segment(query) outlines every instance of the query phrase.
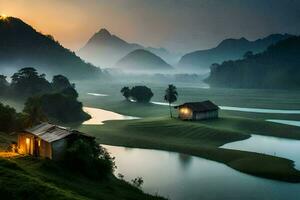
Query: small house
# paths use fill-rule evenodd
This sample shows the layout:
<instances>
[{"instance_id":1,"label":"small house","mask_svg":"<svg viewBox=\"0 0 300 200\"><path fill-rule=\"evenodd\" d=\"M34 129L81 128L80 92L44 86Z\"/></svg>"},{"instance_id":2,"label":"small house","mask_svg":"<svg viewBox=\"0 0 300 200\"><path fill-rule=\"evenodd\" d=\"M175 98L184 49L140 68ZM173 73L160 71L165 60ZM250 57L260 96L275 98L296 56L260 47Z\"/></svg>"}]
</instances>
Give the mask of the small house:
<instances>
[{"instance_id":1,"label":"small house","mask_svg":"<svg viewBox=\"0 0 300 200\"><path fill-rule=\"evenodd\" d=\"M210 101L205 101L201 102L188 102L181 105L175 106L174 108L178 109L178 118L182 119L183 120L199 120L214 119L218 118L218 115L219 107L212 102Z\"/></svg>"},{"instance_id":2,"label":"small house","mask_svg":"<svg viewBox=\"0 0 300 200\"><path fill-rule=\"evenodd\" d=\"M34 156L58 160L62 158L67 148L68 142L72 140L76 140L77 139L82 138L90 140L94 140L95 138L86 134L78 132L79 131L69 129L59 126L48 123L42 123L38 125L23 131L18 134L18 153L23 154L33 155Z\"/></svg>"}]
</instances>

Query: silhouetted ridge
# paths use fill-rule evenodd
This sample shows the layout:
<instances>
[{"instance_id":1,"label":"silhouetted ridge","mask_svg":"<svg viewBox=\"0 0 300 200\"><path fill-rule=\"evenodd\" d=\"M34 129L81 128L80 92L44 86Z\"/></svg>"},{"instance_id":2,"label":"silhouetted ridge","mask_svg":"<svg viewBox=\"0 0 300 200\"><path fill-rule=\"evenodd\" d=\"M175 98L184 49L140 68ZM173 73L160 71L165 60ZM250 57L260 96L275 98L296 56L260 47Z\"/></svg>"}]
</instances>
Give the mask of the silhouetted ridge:
<instances>
[{"instance_id":1,"label":"silhouetted ridge","mask_svg":"<svg viewBox=\"0 0 300 200\"><path fill-rule=\"evenodd\" d=\"M300 89L300 38L299 36L295 37L291 37L287 39L270 46L266 51L255 55L251 54L247 55L244 59L233 61L226 61L221 64L217 64L212 67L210 76L206 81L213 87L220 87L243 88L257 88L280 89Z\"/></svg>"},{"instance_id":2,"label":"silhouetted ridge","mask_svg":"<svg viewBox=\"0 0 300 200\"><path fill-rule=\"evenodd\" d=\"M203 70L208 71L210 66L215 63L221 63L227 60L233 60L242 58L246 52L251 51L254 53L259 53L267 49L267 47L280 41L288 38L292 36L287 34L272 34L267 37L253 41L250 41L243 37L239 39L228 39L224 40L218 45L215 48L204 50L195 51L187 54L182 57L178 64L179 67L191 70L198 71Z\"/></svg>"},{"instance_id":3,"label":"silhouetted ridge","mask_svg":"<svg viewBox=\"0 0 300 200\"><path fill-rule=\"evenodd\" d=\"M72 52L61 45L50 35L44 35L38 32L29 25L17 18L12 17L0 18L0 68L5 68L6 70L12 68L34 67L40 71L49 73L50 75L61 74L65 75L73 79L89 78L98 77L101 75L101 70L90 64L84 62ZM11 70L15 72L15 69Z\"/></svg>"}]
</instances>

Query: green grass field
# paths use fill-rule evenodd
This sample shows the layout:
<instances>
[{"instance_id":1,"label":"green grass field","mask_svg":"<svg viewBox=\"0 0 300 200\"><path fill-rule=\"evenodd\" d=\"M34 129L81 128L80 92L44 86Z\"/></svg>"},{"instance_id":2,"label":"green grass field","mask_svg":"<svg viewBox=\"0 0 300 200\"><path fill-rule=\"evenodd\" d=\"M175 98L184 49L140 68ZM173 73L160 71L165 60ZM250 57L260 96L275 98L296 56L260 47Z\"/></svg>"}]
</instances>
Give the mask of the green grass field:
<instances>
[{"instance_id":1,"label":"green grass field","mask_svg":"<svg viewBox=\"0 0 300 200\"><path fill-rule=\"evenodd\" d=\"M134 200L146 199L153 200L163 199L163 198L151 196L144 193L140 190L130 185L126 182L118 179L111 175L109 178L102 180L92 180L70 171L51 161L47 160L40 160L28 157L18 157L20 158L4 159L0 159L0 173L1 177L0 186L0 191L1 199L35 199L33 200L42 199L78 199L85 200L92 199L127 200L131 199Z\"/></svg>"}]
</instances>

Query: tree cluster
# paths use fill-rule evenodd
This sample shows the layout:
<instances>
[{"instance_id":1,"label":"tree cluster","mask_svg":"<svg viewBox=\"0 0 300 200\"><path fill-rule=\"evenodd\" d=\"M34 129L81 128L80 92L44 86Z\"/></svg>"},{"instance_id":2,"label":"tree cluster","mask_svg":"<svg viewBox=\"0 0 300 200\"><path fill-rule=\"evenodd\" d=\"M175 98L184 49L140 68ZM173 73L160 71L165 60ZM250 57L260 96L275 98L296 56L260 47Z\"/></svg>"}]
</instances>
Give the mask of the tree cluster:
<instances>
[{"instance_id":1,"label":"tree cluster","mask_svg":"<svg viewBox=\"0 0 300 200\"><path fill-rule=\"evenodd\" d=\"M75 89L75 85L70 83L70 81L64 75L57 75L53 77L52 82L50 82L45 78L45 74L39 74L35 68L24 68L13 74L11 83L8 83L5 76L0 76L0 87L4 88L1 92L6 91L1 95L9 96L16 98L28 98L25 104L24 112L29 116L26 123L28 126L32 126L48 119L60 122L78 122L86 120L90 118L90 116L82 110L82 103L77 101L78 94Z\"/></svg>"},{"instance_id":2,"label":"tree cluster","mask_svg":"<svg viewBox=\"0 0 300 200\"><path fill-rule=\"evenodd\" d=\"M123 95L127 100L130 99L134 100L138 102L146 103L150 101L154 94L153 93L151 89L145 86L135 86L130 89L129 87L123 87L121 90L121 92Z\"/></svg>"},{"instance_id":3,"label":"tree cluster","mask_svg":"<svg viewBox=\"0 0 300 200\"><path fill-rule=\"evenodd\" d=\"M75 88L75 85L70 83L68 79L64 75L59 75L53 76L52 82L47 81L45 74L39 74L35 68L27 67L28 68L23 68L18 71L11 76L11 84L6 79L7 77L3 75L0 75L0 89L2 89L0 95L5 96L11 96L24 98L53 92L57 92L61 91L66 88Z\"/></svg>"}]
</instances>

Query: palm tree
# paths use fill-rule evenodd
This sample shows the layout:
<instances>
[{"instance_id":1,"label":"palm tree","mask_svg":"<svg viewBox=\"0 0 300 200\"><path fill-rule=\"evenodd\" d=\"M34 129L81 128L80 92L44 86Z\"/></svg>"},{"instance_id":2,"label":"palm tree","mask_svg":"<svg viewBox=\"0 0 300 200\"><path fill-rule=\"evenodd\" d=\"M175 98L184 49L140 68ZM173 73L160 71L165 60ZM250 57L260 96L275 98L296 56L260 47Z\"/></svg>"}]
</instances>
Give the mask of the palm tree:
<instances>
[{"instance_id":1,"label":"palm tree","mask_svg":"<svg viewBox=\"0 0 300 200\"><path fill-rule=\"evenodd\" d=\"M121 92L126 99L127 100L128 100L131 94L131 91L129 87L123 87L120 92Z\"/></svg>"},{"instance_id":2,"label":"palm tree","mask_svg":"<svg viewBox=\"0 0 300 200\"><path fill-rule=\"evenodd\" d=\"M168 87L165 92L164 100L168 102L169 104L170 117L172 118L171 104L176 101L177 101L177 95L178 97L177 89L174 85L170 84L169 86L168 84Z\"/></svg>"}]
</instances>

